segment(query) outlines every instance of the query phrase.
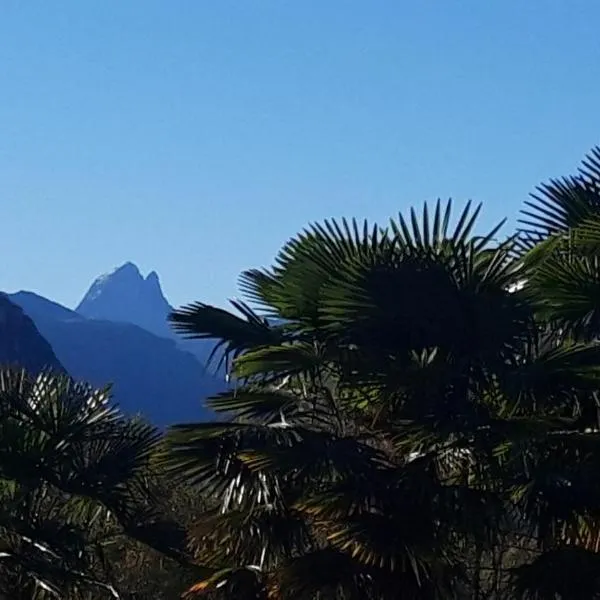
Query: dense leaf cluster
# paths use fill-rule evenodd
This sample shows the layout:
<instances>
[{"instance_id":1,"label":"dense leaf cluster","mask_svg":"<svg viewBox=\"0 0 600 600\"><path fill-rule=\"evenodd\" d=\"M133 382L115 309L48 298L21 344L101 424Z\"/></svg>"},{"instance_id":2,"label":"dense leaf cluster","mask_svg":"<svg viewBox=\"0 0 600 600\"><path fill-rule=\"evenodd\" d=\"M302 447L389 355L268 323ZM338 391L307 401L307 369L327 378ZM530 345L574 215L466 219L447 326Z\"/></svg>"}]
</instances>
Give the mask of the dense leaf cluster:
<instances>
[{"instance_id":1,"label":"dense leaf cluster","mask_svg":"<svg viewBox=\"0 0 600 600\"><path fill-rule=\"evenodd\" d=\"M95 390L86 385L73 382L67 375L44 373L34 378L17 369L5 369L0 372L0 596L7 599L54 598L86 599L121 597L116 585L123 577L118 559L122 554L123 540L155 548L161 555L182 562L186 534L160 513L155 478L150 468L150 461L161 436L156 429L139 421L125 418L110 404L108 390Z\"/></svg>"},{"instance_id":2,"label":"dense leaf cluster","mask_svg":"<svg viewBox=\"0 0 600 600\"><path fill-rule=\"evenodd\" d=\"M170 432L163 464L215 501L192 531L197 560L214 571L188 591L221 598L373 598L591 598L600 595L598 565L600 490L595 474L599 467L600 309L600 151L593 152L579 175L542 186L525 211L523 229L507 240L497 241L500 226L483 235L475 228L480 207L467 206L453 219L450 201L396 218L384 227L344 221L311 226L284 246L271 268L244 272L240 283L248 303L235 302L233 313L198 303L174 312L173 325L186 336L222 339L220 348L237 384L234 390L210 401L213 408L228 415L224 422L179 426Z\"/></svg>"},{"instance_id":3,"label":"dense leaf cluster","mask_svg":"<svg viewBox=\"0 0 600 600\"><path fill-rule=\"evenodd\" d=\"M577 175L542 185L523 211L522 229L500 241L500 225L483 234L477 227L480 208L468 204L457 214L442 201L381 225L344 221L311 225L283 247L271 268L244 272L239 283L246 300L234 302L231 312L197 302L172 314L173 327L188 337L219 340L213 359L226 362L235 386L209 402L223 417L217 422L173 426L164 439L150 426L124 417L110 405L107 394L73 382L68 377L45 374L37 378L9 369L0 375L0 598L173 598L177 596L248 600L408 600L477 599L586 600L600 597L600 357L600 150L593 150Z\"/></svg>"}]
</instances>

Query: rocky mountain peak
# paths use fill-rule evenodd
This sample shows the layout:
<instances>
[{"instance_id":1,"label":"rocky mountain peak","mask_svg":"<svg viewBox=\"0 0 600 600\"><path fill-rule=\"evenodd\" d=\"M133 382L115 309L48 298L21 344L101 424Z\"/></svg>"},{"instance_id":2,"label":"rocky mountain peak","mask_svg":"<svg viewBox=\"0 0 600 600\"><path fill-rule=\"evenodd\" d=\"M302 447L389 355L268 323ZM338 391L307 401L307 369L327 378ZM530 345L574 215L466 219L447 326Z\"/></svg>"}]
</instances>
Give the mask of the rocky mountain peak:
<instances>
[{"instance_id":1,"label":"rocky mountain peak","mask_svg":"<svg viewBox=\"0 0 600 600\"><path fill-rule=\"evenodd\" d=\"M97 278L92 284L75 310L87 318L133 323L161 336L170 336L171 334L167 320L168 315L172 309L163 293L157 273L153 270L145 277L141 274L140 269L133 262L127 262L112 271Z\"/></svg>"},{"instance_id":2,"label":"rocky mountain peak","mask_svg":"<svg viewBox=\"0 0 600 600\"><path fill-rule=\"evenodd\" d=\"M110 276L129 277L139 279L143 278L139 269L134 263L128 261L122 265L116 268L110 273L107 275Z\"/></svg>"}]
</instances>

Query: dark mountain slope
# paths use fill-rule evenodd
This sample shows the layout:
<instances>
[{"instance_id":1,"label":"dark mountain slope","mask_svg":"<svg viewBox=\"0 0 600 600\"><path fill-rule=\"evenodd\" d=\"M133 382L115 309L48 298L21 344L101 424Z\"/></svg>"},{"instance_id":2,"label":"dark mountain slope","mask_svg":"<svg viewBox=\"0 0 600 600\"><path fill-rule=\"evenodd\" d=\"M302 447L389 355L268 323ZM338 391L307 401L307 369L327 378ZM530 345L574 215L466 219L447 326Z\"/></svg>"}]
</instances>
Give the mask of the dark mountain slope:
<instances>
[{"instance_id":1,"label":"dark mountain slope","mask_svg":"<svg viewBox=\"0 0 600 600\"><path fill-rule=\"evenodd\" d=\"M225 383L208 373L194 356L178 347L173 340L158 336L135 325L88 318L33 293L21 292L10 296L33 320L40 331L52 345L58 358L73 377L100 386L112 383L115 400L127 413L140 413L157 425L162 426L178 422L210 419L212 414L201 406L204 399L224 389Z\"/></svg>"},{"instance_id":2,"label":"dark mountain slope","mask_svg":"<svg viewBox=\"0 0 600 600\"><path fill-rule=\"evenodd\" d=\"M38 373L45 369L51 369L57 371L64 372L65 368L61 364L49 343L38 330L32 320L18 305L14 303L4 294L0 293L0 365L7 366L20 366L32 373Z\"/></svg>"}]
</instances>

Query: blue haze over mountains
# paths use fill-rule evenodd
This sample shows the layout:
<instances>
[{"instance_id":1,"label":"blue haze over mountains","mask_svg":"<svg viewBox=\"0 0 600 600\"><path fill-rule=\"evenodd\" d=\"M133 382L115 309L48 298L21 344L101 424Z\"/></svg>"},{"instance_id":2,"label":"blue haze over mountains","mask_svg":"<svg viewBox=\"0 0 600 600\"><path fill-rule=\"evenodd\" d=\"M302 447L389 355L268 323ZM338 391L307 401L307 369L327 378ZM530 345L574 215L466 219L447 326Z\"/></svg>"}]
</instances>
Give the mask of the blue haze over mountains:
<instances>
[{"instance_id":1,"label":"blue haze over mountains","mask_svg":"<svg viewBox=\"0 0 600 600\"><path fill-rule=\"evenodd\" d=\"M34 293L23 291L6 296L28 316L51 347L58 361L71 376L99 387L111 383L114 399L126 413L140 414L158 426L165 426L173 423L206 420L215 416L202 405L205 399L228 388L223 373L207 368L206 362L215 343L205 340L186 340L172 332L167 318L172 309L162 291L158 276L154 271L144 277L133 263L129 262L95 280L75 310L70 309Z\"/></svg>"}]
</instances>

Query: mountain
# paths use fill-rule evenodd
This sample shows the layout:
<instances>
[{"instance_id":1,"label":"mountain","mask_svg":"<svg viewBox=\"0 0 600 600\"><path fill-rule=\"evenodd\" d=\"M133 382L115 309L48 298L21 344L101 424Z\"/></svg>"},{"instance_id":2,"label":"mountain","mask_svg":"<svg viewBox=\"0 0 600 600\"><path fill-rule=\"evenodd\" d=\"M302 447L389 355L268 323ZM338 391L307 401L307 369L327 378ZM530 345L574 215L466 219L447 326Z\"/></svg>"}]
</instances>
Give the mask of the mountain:
<instances>
[{"instance_id":1,"label":"mountain","mask_svg":"<svg viewBox=\"0 0 600 600\"><path fill-rule=\"evenodd\" d=\"M38 373L47 368L57 371L64 372L64 368L58 359L49 343L38 330L30 317L25 314L21 307L14 303L5 295L0 293L0 364L4 366L20 366L32 373Z\"/></svg>"},{"instance_id":2,"label":"mountain","mask_svg":"<svg viewBox=\"0 0 600 600\"><path fill-rule=\"evenodd\" d=\"M158 276L153 270L145 279L135 264L128 262L110 273L98 277L92 284L75 310L80 314L88 318L130 323L134 324L163 337L173 337L167 321L167 316L172 309L162 291Z\"/></svg>"},{"instance_id":3,"label":"mountain","mask_svg":"<svg viewBox=\"0 0 600 600\"><path fill-rule=\"evenodd\" d=\"M205 365L215 344L205 340L186 340L175 334L167 319L173 308L165 298L157 273L153 271L144 277L137 266L130 261L108 273L100 276L92 284L75 310L86 318L134 324L156 335L174 340L182 348L192 353Z\"/></svg>"},{"instance_id":4,"label":"mountain","mask_svg":"<svg viewBox=\"0 0 600 600\"><path fill-rule=\"evenodd\" d=\"M131 414L139 412L156 425L163 426L178 422L207 420L215 416L201 404L204 399L225 389L225 382L207 373L195 356L179 347L173 339L157 335L135 324L88 317L30 292L20 292L9 296L10 300L21 307L52 346L59 360L73 377L100 387L112 382L114 397L124 411Z\"/></svg>"}]
</instances>

